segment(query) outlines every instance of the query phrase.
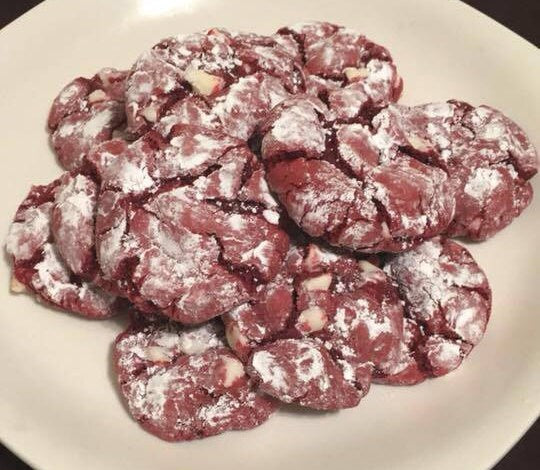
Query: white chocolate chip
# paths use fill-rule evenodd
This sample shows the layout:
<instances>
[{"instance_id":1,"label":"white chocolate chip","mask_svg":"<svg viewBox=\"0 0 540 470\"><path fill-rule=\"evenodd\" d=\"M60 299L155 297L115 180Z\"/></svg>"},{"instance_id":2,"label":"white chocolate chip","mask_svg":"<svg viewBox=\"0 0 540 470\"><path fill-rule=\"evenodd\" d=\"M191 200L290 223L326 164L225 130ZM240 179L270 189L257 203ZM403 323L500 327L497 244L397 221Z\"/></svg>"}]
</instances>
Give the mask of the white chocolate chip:
<instances>
[{"instance_id":1,"label":"white chocolate chip","mask_svg":"<svg viewBox=\"0 0 540 470\"><path fill-rule=\"evenodd\" d=\"M303 288L308 291L323 290L328 290L331 284L332 280L332 274L326 273L319 276L304 280L302 283Z\"/></svg>"},{"instance_id":2,"label":"white chocolate chip","mask_svg":"<svg viewBox=\"0 0 540 470\"><path fill-rule=\"evenodd\" d=\"M363 272L368 273L373 272L380 271L380 268L379 268L368 261L362 260L358 262Z\"/></svg>"},{"instance_id":3,"label":"white chocolate chip","mask_svg":"<svg viewBox=\"0 0 540 470\"><path fill-rule=\"evenodd\" d=\"M391 236L389 228L386 222L382 220L381 225L381 230L384 237L385 238L390 238Z\"/></svg>"},{"instance_id":4,"label":"white chocolate chip","mask_svg":"<svg viewBox=\"0 0 540 470\"><path fill-rule=\"evenodd\" d=\"M202 341L195 336L187 335L182 335L179 340L179 345L181 350L186 354L190 355L199 354L207 350L208 346L205 341Z\"/></svg>"},{"instance_id":5,"label":"white chocolate chip","mask_svg":"<svg viewBox=\"0 0 540 470\"><path fill-rule=\"evenodd\" d=\"M15 276L11 276L10 287L10 291L13 293L20 294L18 293L23 293L27 290L26 289L25 285L18 281Z\"/></svg>"},{"instance_id":6,"label":"white chocolate chip","mask_svg":"<svg viewBox=\"0 0 540 470\"><path fill-rule=\"evenodd\" d=\"M224 81L221 77L210 74L202 70L193 68L189 68L185 71L184 78L188 82L189 82L195 92L204 96L210 96L219 91L224 87Z\"/></svg>"},{"instance_id":7,"label":"white chocolate chip","mask_svg":"<svg viewBox=\"0 0 540 470\"><path fill-rule=\"evenodd\" d=\"M360 68L351 67L347 67L343 70L348 81L351 81L358 78L366 78L369 74L369 73L368 69L364 67Z\"/></svg>"},{"instance_id":8,"label":"white chocolate chip","mask_svg":"<svg viewBox=\"0 0 540 470\"><path fill-rule=\"evenodd\" d=\"M242 363L238 359L228 356L223 356L222 359L224 363L225 369L225 377L223 383L224 387L229 387L238 379L245 375L244 367Z\"/></svg>"},{"instance_id":9,"label":"white chocolate chip","mask_svg":"<svg viewBox=\"0 0 540 470\"><path fill-rule=\"evenodd\" d=\"M103 101L107 98L107 94L102 90L98 89L88 95L88 99L89 103L94 103L98 102Z\"/></svg>"},{"instance_id":10,"label":"white chocolate chip","mask_svg":"<svg viewBox=\"0 0 540 470\"><path fill-rule=\"evenodd\" d=\"M263 211L263 217L270 223L274 225L276 225L279 223L280 215L278 212L270 210L269 211L268 209Z\"/></svg>"},{"instance_id":11,"label":"white chocolate chip","mask_svg":"<svg viewBox=\"0 0 540 470\"><path fill-rule=\"evenodd\" d=\"M156 122L158 118L158 113L157 106L154 104L150 104L152 105L147 106L142 113L143 116L147 121L152 122Z\"/></svg>"},{"instance_id":12,"label":"white chocolate chip","mask_svg":"<svg viewBox=\"0 0 540 470\"><path fill-rule=\"evenodd\" d=\"M147 346L144 351L144 358L151 361L162 362L166 362L171 360L171 357L167 349L159 346Z\"/></svg>"},{"instance_id":13,"label":"white chocolate chip","mask_svg":"<svg viewBox=\"0 0 540 470\"><path fill-rule=\"evenodd\" d=\"M410 145L415 149L419 151L425 152L430 150L432 148L429 142L426 140L418 136L418 135L413 134L407 136Z\"/></svg>"},{"instance_id":14,"label":"white chocolate chip","mask_svg":"<svg viewBox=\"0 0 540 470\"><path fill-rule=\"evenodd\" d=\"M236 349L240 346L248 346L248 340L240 331L237 325L231 324L226 329L226 336L228 343L231 348Z\"/></svg>"},{"instance_id":15,"label":"white chocolate chip","mask_svg":"<svg viewBox=\"0 0 540 470\"><path fill-rule=\"evenodd\" d=\"M324 310L317 306L313 306L315 307L310 307L302 311L299 316L297 322L297 328L301 331L306 333L310 333L321 330L326 324L328 320L326 313Z\"/></svg>"}]
</instances>

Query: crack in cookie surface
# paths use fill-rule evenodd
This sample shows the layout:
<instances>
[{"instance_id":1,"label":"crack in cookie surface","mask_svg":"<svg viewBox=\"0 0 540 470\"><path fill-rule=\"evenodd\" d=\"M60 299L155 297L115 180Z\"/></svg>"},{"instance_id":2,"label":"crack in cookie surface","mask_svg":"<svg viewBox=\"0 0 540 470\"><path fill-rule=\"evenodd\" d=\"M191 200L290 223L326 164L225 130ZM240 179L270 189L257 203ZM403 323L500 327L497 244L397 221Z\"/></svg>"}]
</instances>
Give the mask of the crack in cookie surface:
<instances>
[{"instance_id":1,"label":"crack in cookie surface","mask_svg":"<svg viewBox=\"0 0 540 470\"><path fill-rule=\"evenodd\" d=\"M382 139L368 127L359 123L349 124L336 123L332 112L321 102L314 98L304 96L292 98L278 105L261 126L261 154L268 172L268 182L293 220L311 236L323 238L334 245L365 252L386 251L403 251L446 229L453 216L455 204L452 187L446 175L442 170L424 164L404 154L387 139Z\"/></svg>"},{"instance_id":2,"label":"crack in cookie surface","mask_svg":"<svg viewBox=\"0 0 540 470\"><path fill-rule=\"evenodd\" d=\"M33 186L29 193L18 209L8 235L6 249L12 260L14 278L40 299L58 308L90 318L106 318L116 313L121 306L116 296L99 286L106 287L97 273L94 249L93 223L95 211L95 184L91 179L80 174L65 173L62 177L45 186ZM80 237L73 237L75 229ZM65 224L61 228L58 223Z\"/></svg>"},{"instance_id":3,"label":"crack in cookie surface","mask_svg":"<svg viewBox=\"0 0 540 470\"><path fill-rule=\"evenodd\" d=\"M387 49L371 41L363 35L341 26L324 22L300 23L279 29L275 37L281 37L282 44L304 64L307 92L325 102L334 113L338 121L342 122L367 118L388 104L397 101L403 88L403 83Z\"/></svg>"},{"instance_id":4,"label":"crack in cookie surface","mask_svg":"<svg viewBox=\"0 0 540 470\"><path fill-rule=\"evenodd\" d=\"M360 261L350 256L334 254L315 245L291 248L282 275L265 290L260 291L260 301L247 303L224 315L228 342L239 357L250 364L248 371L261 384L262 390L280 399L319 409L332 409L355 406L368 391L373 371L390 371L399 364L403 313L397 292L383 271L366 261ZM318 373L302 382L298 369L303 362L292 355L291 350L308 350L319 359ZM321 381L334 383L335 390L321 389ZM278 387L273 381L278 375L282 376Z\"/></svg>"},{"instance_id":5,"label":"crack in cookie surface","mask_svg":"<svg viewBox=\"0 0 540 470\"><path fill-rule=\"evenodd\" d=\"M456 197L456 209L454 219L446 231L449 236L464 236L474 240L485 240L511 223L531 203L533 192L529 180L538 170L538 159L535 149L521 128L500 112L487 106L474 107L464 102L451 100L444 103L433 103L411 107L400 105L392 105L378 114L373 120L376 138L398 146L413 157L444 170L449 175Z\"/></svg>"},{"instance_id":6,"label":"crack in cookie surface","mask_svg":"<svg viewBox=\"0 0 540 470\"><path fill-rule=\"evenodd\" d=\"M397 366L385 374L379 374L376 380L383 383L398 384L409 384L421 381L427 377L434 377L446 374L460 366L463 360L481 340L486 329L491 310L491 292L486 276L467 250L452 240L438 237L428 241L408 252L388 257L384 269L393 280L404 302L405 316L404 335L401 358Z\"/></svg>"},{"instance_id":7,"label":"crack in cookie surface","mask_svg":"<svg viewBox=\"0 0 540 470\"><path fill-rule=\"evenodd\" d=\"M116 339L114 346L114 363L121 392L134 419L138 421L145 430L163 439L171 441L182 441L211 436L230 430L252 428L261 424L275 411L277 404L269 397L255 391L252 381L246 374L243 365L226 346L221 325L217 320L190 328L162 320L154 321L136 321Z\"/></svg>"},{"instance_id":8,"label":"crack in cookie surface","mask_svg":"<svg viewBox=\"0 0 540 470\"><path fill-rule=\"evenodd\" d=\"M124 100L124 88L127 72L109 68L104 68L90 78L78 77L65 86L54 100L49 113L48 122L51 143L63 168L67 170L81 170L85 157L94 145L112 139L115 131L120 131L125 121Z\"/></svg>"},{"instance_id":9,"label":"crack in cookie surface","mask_svg":"<svg viewBox=\"0 0 540 470\"><path fill-rule=\"evenodd\" d=\"M259 122L273 106L287 97L304 89L302 65L271 37L253 34L231 33L223 29L211 29L204 32L164 39L140 57L131 70L126 89L126 107L129 130L137 135L141 135L152 127L165 135L172 125L179 123L194 123L220 129L228 134L247 140Z\"/></svg>"},{"instance_id":10,"label":"crack in cookie surface","mask_svg":"<svg viewBox=\"0 0 540 470\"><path fill-rule=\"evenodd\" d=\"M165 139L153 130L132 144L112 141L98 148L89 159L101 180L100 210L98 214L98 256L105 276L123 286L125 293L137 306L146 310L154 308L175 319L187 323L198 323L221 314L250 299L259 285L270 281L276 276L288 248L288 237L279 226L279 210L266 185L263 168L243 142L218 131L191 125L175 125ZM123 269L128 262L129 270Z\"/></svg>"}]
</instances>

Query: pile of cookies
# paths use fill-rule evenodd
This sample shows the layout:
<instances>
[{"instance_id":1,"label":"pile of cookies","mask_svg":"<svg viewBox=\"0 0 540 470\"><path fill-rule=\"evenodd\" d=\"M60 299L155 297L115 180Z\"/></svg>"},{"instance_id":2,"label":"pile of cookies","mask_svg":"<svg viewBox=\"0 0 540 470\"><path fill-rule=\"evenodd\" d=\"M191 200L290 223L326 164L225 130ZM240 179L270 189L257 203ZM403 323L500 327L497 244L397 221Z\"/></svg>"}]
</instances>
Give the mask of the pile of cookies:
<instances>
[{"instance_id":1,"label":"pile of cookies","mask_svg":"<svg viewBox=\"0 0 540 470\"><path fill-rule=\"evenodd\" d=\"M139 57L129 72L106 68L91 78L75 78L55 98L47 121L52 145L65 173L47 186L34 186L17 211L6 245L13 264L12 291L31 293L47 304L91 319L104 319L123 312L131 316L131 326L115 340L114 357L120 390L133 417L148 431L166 440L188 440L258 426L283 403L321 410L355 407L372 384L411 385L455 370L482 338L491 312L491 292L486 276L466 249L448 236L478 241L489 238L512 222L532 200L531 178L539 167L535 150L524 132L500 111L455 100L411 106L396 104L404 85L388 50L356 32L328 23L306 23L282 28L271 36L215 30L164 39Z\"/></svg>"}]
</instances>

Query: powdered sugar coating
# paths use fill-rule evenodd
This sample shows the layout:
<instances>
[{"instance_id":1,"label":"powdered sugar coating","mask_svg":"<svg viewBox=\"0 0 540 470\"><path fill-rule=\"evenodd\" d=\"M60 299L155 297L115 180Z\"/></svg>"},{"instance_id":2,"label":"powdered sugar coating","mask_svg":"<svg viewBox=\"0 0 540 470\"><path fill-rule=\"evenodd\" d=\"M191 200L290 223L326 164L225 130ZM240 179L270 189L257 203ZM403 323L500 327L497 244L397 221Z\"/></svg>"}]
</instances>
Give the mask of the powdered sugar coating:
<instances>
[{"instance_id":1,"label":"powdered sugar coating","mask_svg":"<svg viewBox=\"0 0 540 470\"><path fill-rule=\"evenodd\" d=\"M294 402L304 406L316 409L325 410L353 407L359 403L361 396L353 384L345 379L342 371L332 359L321 343L308 339L285 339L276 341L255 351L251 358L248 368L248 372L259 384L259 389L287 403Z\"/></svg>"},{"instance_id":2,"label":"powdered sugar coating","mask_svg":"<svg viewBox=\"0 0 540 470\"><path fill-rule=\"evenodd\" d=\"M60 255L56 242L52 239L51 220L55 199L59 192L59 186L68 179L64 177L46 186L34 186L19 208L11 225L6 244L6 248L13 261L13 274L18 281L43 300L59 308L91 318L107 318L116 312L116 297L106 292L91 282L84 281L73 273Z\"/></svg>"},{"instance_id":3,"label":"powdered sugar coating","mask_svg":"<svg viewBox=\"0 0 540 470\"><path fill-rule=\"evenodd\" d=\"M391 105L376 116L372 122L377 130L376 138L387 143L388 152L393 152L396 147L404 149L408 154L445 170L450 177L456 196L456 210L454 219L446 233L451 236L465 236L475 240L482 240L491 236L506 226L526 208L532 199L532 188L528 180L537 172L538 162L536 151L522 129L500 112L487 106L473 107L466 103L457 101L451 101L444 103L433 103L412 107L400 105Z\"/></svg>"},{"instance_id":4,"label":"powdered sugar coating","mask_svg":"<svg viewBox=\"0 0 540 470\"><path fill-rule=\"evenodd\" d=\"M123 381L136 374L141 368L148 367L157 362L171 362L180 355L195 355L203 353L208 349L225 347L223 328L219 321L212 321L192 327L182 327L174 323L162 319L151 322L147 317L141 318L135 317L130 328L119 337L115 346L119 377Z\"/></svg>"},{"instance_id":5,"label":"powdered sugar coating","mask_svg":"<svg viewBox=\"0 0 540 470\"><path fill-rule=\"evenodd\" d=\"M474 134L476 139L485 142L494 142L510 155L512 159L512 163L516 170L524 179L528 179L537 173L539 164L537 152L527 136L519 126L501 112L488 106L482 105L471 110L464 118L464 124L471 129Z\"/></svg>"},{"instance_id":6,"label":"powdered sugar coating","mask_svg":"<svg viewBox=\"0 0 540 470\"><path fill-rule=\"evenodd\" d=\"M374 109L379 109L398 99L401 93L403 85L389 52L383 47L374 43L361 34L344 27L324 22L307 22L281 28L276 36L283 36L282 41L292 54L291 40L296 43L296 52L303 60L308 85L306 90L327 103L337 119L342 120L354 119L372 113Z\"/></svg>"},{"instance_id":7,"label":"powdered sugar coating","mask_svg":"<svg viewBox=\"0 0 540 470\"><path fill-rule=\"evenodd\" d=\"M329 353L335 367L342 371L345 381L357 388L359 398L368 392L372 371L390 371L398 364L402 334L402 323L403 313L398 295L383 271L369 263L346 256L333 254L315 245L306 247L292 247L287 258L283 280L267 298L265 290L261 292L261 301L237 308L224 316L229 344L242 359L248 357L251 350L266 351L278 339L309 339ZM278 377L272 378L259 369L257 377L271 388L279 387L274 382ZM291 363L286 366L292 375L295 365ZM287 387L293 386L295 378L288 378ZM254 355L251 360L253 367L257 368ZM299 404L318 407L306 401ZM260 360L268 354L257 354ZM284 400L297 401L285 395ZM273 383L266 384L265 376ZM280 397L278 390L272 395Z\"/></svg>"},{"instance_id":8,"label":"powdered sugar coating","mask_svg":"<svg viewBox=\"0 0 540 470\"><path fill-rule=\"evenodd\" d=\"M283 85L280 79L260 73L242 78L230 86L226 93L216 97L210 113L215 115L226 133L245 140L249 139L260 122L276 104L287 98L290 94Z\"/></svg>"},{"instance_id":9,"label":"powdered sugar coating","mask_svg":"<svg viewBox=\"0 0 540 470\"><path fill-rule=\"evenodd\" d=\"M97 219L97 255L105 279L118 282L122 292L141 309L157 311L185 323L199 323L230 310L255 296L255 286L271 281L276 275L288 248L288 237L274 222L268 222L262 212L276 210L276 205L264 181L264 172L252 154L242 142L219 132L196 126L175 125L167 139L152 131L130 145L120 141L110 141L94 151L90 158L102 180Z\"/></svg>"},{"instance_id":10,"label":"powdered sugar coating","mask_svg":"<svg viewBox=\"0 0 540 470\"><path fill-rule=\"evenodd\" d=\"M369 378L371 370L388 370L394 367L398 359L402 330L403 311L397 293L384 272L366 261L360 261L342 254L330 259L317 245L310 245L306 250L303 261L297 272L296 283L296 317L293 328L302 335L315 337L322 341L334 358L338 358L357 374L354 380L358 388L365 394L369 388ZM313 323L313 310L322 313L322 321Z\"/></svg>"},{"instance_id":11,"label":"powdered sugar coating","mask_svg":"<svg viewBox=\"0 0 540 470\"><path fill-rule=\"evenodd\" d=\"M81 174L75 174L65 173L61 178L54 203L51 221L51 227L55 242L58 250L69 269L75 274L91 280L94 276L96 271L94 245L95 245L94 224L98 188L96 183L90 178Z\"/></svg>"},{"instance_id":12,"label":"powdered sugar coating","mask_svg":"<svg viewBox=\"0 0 540 470\"><path fill-rule=\"evenodd\" d=\"M126 107L129 130L140 136L152 126L165 135L172 123L193 123L185 120L189 115L198 117L197 124L207 123L212 127L219 126L225 133L247 140L257 124L275 104L291 94L303 89L303 76L300 64L281 46L272 38L254 34L232 33L222 29L211 29L204 32L164 39L140 57L133 67L128 82L126 93ZM190 101L188 108L184 108L182 102ZM194 99L199 100L195 109L192 105Z\"/></svg>"},{"instance_id":13,"label":"powdered sugar coating","mask_svg":"<svg viewBox=\"0 0 540 470\"><path fill-rule=\"evenodd\" d=\"M215 96L204 100L200 97L189 95L174 103L153 127L164 136L167 136L174 124L194 124L213 129L219 129L228 134L246 141L250 138L259 123L274 106L291 95L285 88L279 79L270 75L260 72L241 78Z\"/></svg>"},{"instance_id":14,"label":"powdered sugar coating","mask_svg":"<svg viewBox=\"0 0 540 470\"><path fill-rule=\"evenodd\" d=\"M263 286L257 292L253 299L236 307L222 316L226 329L228 344L241 359L246 361L253 348L284 330L290 317L293 305L293 292L292 279L288 272L285 263L282 270L271 282Z\"/></svg>"},{"instance_id":15,"label":"powdered sugar coating","mask_svg":"<svg viewBox=\"0 0 540 470\"><path fill-rule=\"evenodd\" d=\"M224 345L221 329L217 323L208 323L188 330L173 323L155 322L131 327L117 338L114 348L114 359L120 387L131 414L146 430L166 440L179 441L211 436L228 430L252 428L263 423L277 407L272 400L254 391L250 380L246 375L241 364Z\"/></svg>"},{"instance_id":16,"label":"powdered sugar coating","mask_svg":"<svg viewBox=\"0 0 540 470\"><path fill-rule=\"evenodd\" d=\"M283 333L288 327L294 307L294 275L302 259L302 250L292 243L280 270L274 279L265 285L258 288L255 296L247 302L226 313L221 317L225 325L228 344L243 361L247 360L250 354L255 347Z\"/></svg>"},{"instance_id":17,"label":"powdered sugar coating","mask_svg":"<svg viewBox=\"0 0 540 470\"><path fill-rule=\"evenodd\" d=\"M274 109L260 129L262 138L261 153L267 167L269 184L296 223L311 236L323 238L333 244L365 252L388 251L399 252L443 231L452 219L455 204L452 188L444 171L423 164L403 154L396 148L390 151L385 140L376 137L367 126L358 123L340 124L331 119L331 114L322 102L313 98L297 97L283 102Z\"/></svg>"},{"instance_id":18,"label":"powdered sugar coating","mask_svg":"<svg viewBox=\"0 0 540 470\"><path fill-rule=\"evenodd\" d=\"M399 359L393 368L386 371L386 373L375 373L373 377L373 382L391 385L415 385L425 380L427 376L421 361L417 359L418 356L417 351L419 344L423 338L422 331L415 320L405 315L403 322L403 338L400 345Z\"/></svg>"},{"instance_id":19,"label":"powdered sugar coating","mask_svg":"<svg viewBox=\"0 0 540 470\"><path fill-rule=\"evenodd\" d=\"M443 375L458 367L474 346L481 341L489 319L491 308L491 292L485 275L465 248L453 241L435 237L412 250L392 257L385 266L385 270L395 282L404 301L406 314L409 319L409 336L404 342L401 364L388 374L387 381L404 380L402 371L412 366L413 354L417 364L417 378Z\"/></svg>"},{"instance_id":20,"label":"powdered sugar coating","mask_svg":"<svg viewBox=\"0 0 540 470\"><path fill-rule=\"evenodd\" d=\"M80 77L67 84L55 99L49 113L48 126L51 133L51 142L63 167L68 170L78 170L83 166L84 158L94 145L112 138L113 131L121 127L125 120L123 100L124 96L124 84L128 73L107 68L99 71L96 75L89 79Z\"/></svg>"}]
</instances>

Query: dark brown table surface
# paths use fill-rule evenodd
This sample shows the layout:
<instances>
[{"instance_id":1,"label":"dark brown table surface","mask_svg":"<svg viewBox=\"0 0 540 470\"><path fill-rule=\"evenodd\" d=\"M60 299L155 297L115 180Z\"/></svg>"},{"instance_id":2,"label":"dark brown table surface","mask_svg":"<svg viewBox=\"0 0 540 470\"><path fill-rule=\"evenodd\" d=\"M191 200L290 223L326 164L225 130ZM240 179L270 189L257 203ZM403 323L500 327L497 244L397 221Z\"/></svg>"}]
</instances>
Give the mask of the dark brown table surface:
<instances>
[{"instance_id":1,"label":"dark brown table surface","mask_svg":"<svg viewBox=\"0 0 540 470\"><path fill-rule=\"evenodd\" d=\"M540 46L540 0L466 0L465 2L501 23L538 47ZM539 418L521 439L501 461L492 470L540 470L540 420ZM43 0L0 0L0 28L12 21ZM32 470L31 468L0 444L0 470ZM431 0L435 1L446 1L444 0Z\"/></svg>"}]
</instances>

